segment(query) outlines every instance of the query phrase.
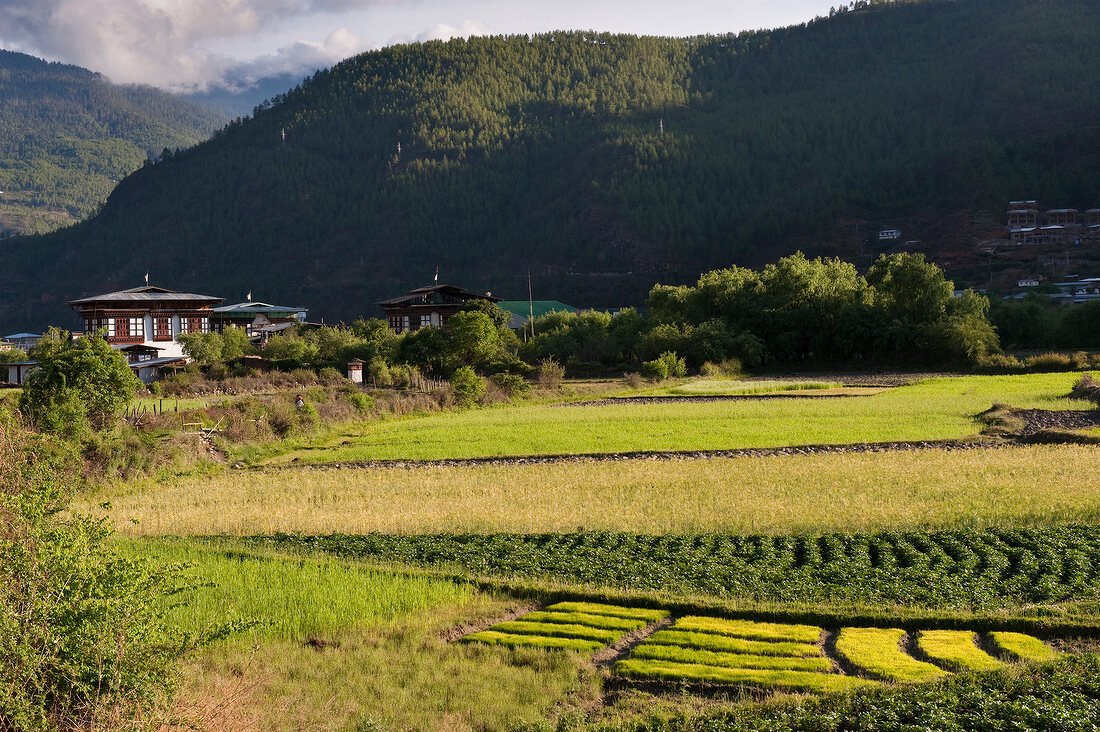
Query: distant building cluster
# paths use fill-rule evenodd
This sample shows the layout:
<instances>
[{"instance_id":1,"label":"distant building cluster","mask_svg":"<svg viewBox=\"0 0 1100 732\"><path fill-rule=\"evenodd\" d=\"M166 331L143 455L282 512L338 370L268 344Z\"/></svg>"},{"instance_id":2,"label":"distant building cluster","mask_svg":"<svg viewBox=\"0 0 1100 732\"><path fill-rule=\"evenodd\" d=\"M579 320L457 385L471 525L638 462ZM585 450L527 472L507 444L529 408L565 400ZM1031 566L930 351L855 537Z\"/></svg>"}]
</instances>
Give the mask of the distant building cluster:
<instances>
[{"instance_id":1,"label":"distant building cluster","mask_svg":"<svg viewBox=\"0 0 1100 732\"><path fill-rule=\"evenodd\" d=\"M1071 242L1075 243L1085 236L1090 237L1100 233L1100 208L1089 209L1083 212L1073 208L1060 208L1041 210L1036 200L1017 200L1010 202L1006 217L1006 227L1009 240L1022 245L1038 245L1061 244Z\"/></svg>"},{"instance_id":2,"label":"distant building cluster","mask_svg":"<svg viewBox=\"0 0 1100 732\"><path fill-rule=\"evenodd\" d=\"M176 291L147 285L141 287L75 300L68 303L84 321L85 333L101 333L110 345L123 354L138 377L147 382L155 380L162 368L179 365L187 361L179 336L191 333L221 332L232 326L244 328L251 339L262 342L271 335L305 320L307 308L274 305L250 300L232 305L222 305L224 298ZM37 334L22 333L4 337L5 346L31 350L41 336ZM36 362L27 361L8 365L8 383L21 384Z\"/></svg>"}]
</instances>

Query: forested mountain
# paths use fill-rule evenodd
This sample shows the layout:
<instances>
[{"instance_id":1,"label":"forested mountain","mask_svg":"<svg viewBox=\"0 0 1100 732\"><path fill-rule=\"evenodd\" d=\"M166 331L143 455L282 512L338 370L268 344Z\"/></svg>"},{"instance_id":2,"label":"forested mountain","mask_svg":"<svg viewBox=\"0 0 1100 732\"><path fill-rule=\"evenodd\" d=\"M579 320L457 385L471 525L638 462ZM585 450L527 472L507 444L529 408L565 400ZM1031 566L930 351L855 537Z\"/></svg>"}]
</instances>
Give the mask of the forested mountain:
<instances>
[{"instance_id":1,"label":"forested mountain","mask_svg":"<svg viewBox=\"0 0 1100 732\"><path fill-rule=\"evenodd\" d=\"M397 46L357 56L315 75L197 146L141 169L121 182L98 217L60 233L6 242L8 267L0 272L0 323L65 322L65 299L139 284L148 270L157 285L240 298L249 289L260 299L306 305L329 320L376 313L374 301L429 282L438 266L441 280L507 297L526 296L529 270L536 297L587 305L640 304L653 283L694 282L701 271L736 264L754 267L797 249L869 264L878 226L899 226L935 260L967 250L983 215L995 226L1009 199L1025 197L1083 208L1100 205L1100 18L1089 0L930 0L863 7L777 31L677 39L566 32L529 37L497 37Z\"/></svg>"},{"instance_id":2,"label":"forested mountain","mask_svg":"<svg viewBox=\"0 0 1100 732\"><path fill-rule=\"evenodd\" d=\"M204 139L228 120L224 115L150 87L113 85L97 74L76 66L47 62L28 55L0 50L0 192L0 236L51 230L94 214L120 179L166 148L188 147Z\"/></svg>"}]
</instances>

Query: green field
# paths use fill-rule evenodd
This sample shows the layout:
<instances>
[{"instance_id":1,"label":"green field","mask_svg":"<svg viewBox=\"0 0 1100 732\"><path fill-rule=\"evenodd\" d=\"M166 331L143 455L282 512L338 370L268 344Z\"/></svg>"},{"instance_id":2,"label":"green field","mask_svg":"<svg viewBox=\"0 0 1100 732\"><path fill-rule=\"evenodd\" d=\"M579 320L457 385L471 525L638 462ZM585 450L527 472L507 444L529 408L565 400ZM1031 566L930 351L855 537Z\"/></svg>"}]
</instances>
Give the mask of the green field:
<instances>
[{"instance_id":1,"label":"green field","mask_svg":"<svg viewBox=\"0 0 1100 732\"><path fill-rule=\"evenodd\" d=\"M131 551L192 565L191 574L216 585L190 595L190 607L170 609L175 624L192 631L234 618L255 621L251 630L206 650L186 664L171 717L195 729L510 732L670 732L775 729L829 730L837 719L859 717L867 728L940 728L934 720L960 718L978 697L999 700L983 716L1003 726L1030 708L1043 718L1086 719L1100 702L1100 661L1089 655L1100 628L1100 490L1087 476L1100 472L1100 450L1083 444L727 457L437 465L418 461L503 456L704 450L970 438L983 428L976 415L998 402L1021 408L1082 409L1090 405L1065 399L1077 374L943 378L860 396L667 403L505 406L353 424L317 441L271 445L264 458L284 464L400 460L403 466L218 469L110 487L81 498L75 508L112 519ZM633 654L609 643L671 613L676 624L652 632ZM686 390L716 395L731 385L700 382Z\"/></svg>"},{"instance_id":2,"label":"green field","mask_svg":"<svg viewBox=\"0 0 1100 732\"><path fill-rule=\"evenodd\" d=\"M320 446L300 446L270 458L268 462L351 462L377 460L435 460L506 456L712 450L818 444L955 439L978 434L980 427L975 416L1000 401L1022 408L1085 409L1091 404L1065 399L1079 374L1043 374L1017 376L948 377L931 379L871 396L829 399L786 399L691 403L617 403L581 406L540 405L473 410L460 414L438 414L374 423L343 431Z\"/></svg>"}]
</instances>

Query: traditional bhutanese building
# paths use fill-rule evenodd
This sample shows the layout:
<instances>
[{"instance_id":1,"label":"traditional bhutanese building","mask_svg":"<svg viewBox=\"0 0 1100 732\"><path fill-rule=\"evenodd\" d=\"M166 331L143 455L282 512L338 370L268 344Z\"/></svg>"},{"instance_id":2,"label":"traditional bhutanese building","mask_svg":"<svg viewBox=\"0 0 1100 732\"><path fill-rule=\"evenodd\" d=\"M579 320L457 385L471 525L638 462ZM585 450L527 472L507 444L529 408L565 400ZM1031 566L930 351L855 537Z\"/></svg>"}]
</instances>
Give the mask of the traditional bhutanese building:
<instances>
[{"instance_id":1,"label":"traditional bhutanese building","mask_svg":"<svg viewBox=\"0 0 1100 732\"><path fill-rule=\"evenodd\" d=\"M146 286L74 300L68 303L84 321L85 333L102 333L108 342L115 346L141 345L154 349L163 358L184 356L178 337L184 333L211 332L214 307L222 303L224 298L191 293L178 292L154 286Z\"/></svg>"},{"instance_id":2,"label":"traditional bhutanese building","mask_svg":"<svg viewBox=\"0 0 1100 732\"><path fill-rule=\"evenodd\" d=\"M435 285L415 289L404 295L377 302L386 314L391 330L396 333L414 331L424 327L442 327L448 318L457 313L463 304L471 300L481 299L496 303L500 300L489 293L477 293L450 285Z\"/></svg>"}]
</instances>

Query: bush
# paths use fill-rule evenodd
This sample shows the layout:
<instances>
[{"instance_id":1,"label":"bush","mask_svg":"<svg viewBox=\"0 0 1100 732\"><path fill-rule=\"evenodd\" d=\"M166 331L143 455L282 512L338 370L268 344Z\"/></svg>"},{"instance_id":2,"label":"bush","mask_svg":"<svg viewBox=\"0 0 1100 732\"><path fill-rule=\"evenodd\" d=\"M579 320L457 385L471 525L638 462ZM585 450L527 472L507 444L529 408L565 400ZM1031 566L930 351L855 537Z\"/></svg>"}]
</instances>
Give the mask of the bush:
<instances>
[{"instance_id":1,"label":"bush","mask_svg":"<svg viewBox=\"0 0 1100 732\"><path fill-rule=\"evenodd\" d=\"M176 568L160 569L142 558L120 555L107 522L82 516L61 516L67 497L62 487L75 468L64 447L25 433L18 423L10 419L0 422L0 518L5 529L0 534L0 730L43 730L120 728L119 719L141 719L149 707L167 694L173 663L195 641L179 634L164 619L165 598L180 590Z\"/></svg>"},{"instance_id":2,"label":"bush","mask_svg":"<svg viewBox=\"0 0 1100 732\"><path fill-rule=\"evenodd\" d=\"M515 374L507 373L499 373L492 376L491 380L501 391L508 399L525 396L531 392L531 386L522 377Z\"/></svg>"},{"instance_id":3,"label":"bush","mask_svg":"<svg viewBox=\"0 0 1100 732\"><path fill-rule=\"evenodd\" d=\"M1100 409L1100 384L1095 381L1091 374L1085 374L1080 378L1071 391L1070 396L1074 398L1093 402Z\"/></svg>"},{"instance_id":4,"label":"bush","mask_svg":"<svg viewBox=\"0 0 1100 732\"><path fill-rule=\"evenodd\" d=\"M738 358L729 358L717 363L707 361L701 367L700 372L703 376L714 377L736 378L742 375L742 364Z\"/></svg>"},{"instance_id":5,"label":"bush","mask_svg":"<svg viewBox=\"0 0 1100 732\"><path fill-rule=\"evenodd\" d=\"M142 384L130 369L124 356L112 349L102 337L89 336L74 342L65 340L49 344L31 353L41 363L29 376L20 399L20 409L39 429L72 437L84 436L90 429L101 429L119 416Z\"/></svg>"},{"instance_id":6,"label":"bush","mask_svg":"<svg viewBox=\"0 0 1100 732\"><path fill-rule=\"evenodd\" d=\"M666 351L655 360L643 362L643 371L647 377L660 382L670 377L683 377L686 373L686 363L684 359L678 357L674 351Z\"/></svg>"},{"instance_id":7,"label":"bush","mask_svg":"<svg viewBox=\"0 0 1100 732\"><path fill-rule=\"evenodd\" d=\"M1074 358L1069 355L1062 353L1051 352L1030 357L1025 360L1025 368L1030 372L1036 373L1072 371L1077 368Z\"/></svg>"},{"instance_id":8,"label":"bush","mask_svg":"<svg viewBox=\"0 0 1100 732\"><path fill-rule=\"evenodd\" d=\"M471 367L463 366L456 370L449 383L453 391L456 405L464 408L471 406L478 401L485 392L486 386L484 379L477 375Z\"/></svg>"},{"instance_id":9,"label":"bush","mask_svg":"<svg viewBox=\"0 0 1100 732\"><path fill-rule=\"evenodd\" d=\"M540 389L555 390L560 388L565 374L565 369L556 359L550 357L540 361L537 371L537 382Z\"/></svg>"}]
</instances>

